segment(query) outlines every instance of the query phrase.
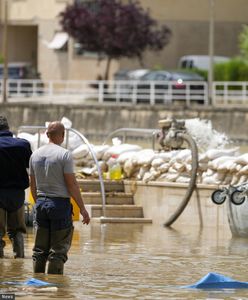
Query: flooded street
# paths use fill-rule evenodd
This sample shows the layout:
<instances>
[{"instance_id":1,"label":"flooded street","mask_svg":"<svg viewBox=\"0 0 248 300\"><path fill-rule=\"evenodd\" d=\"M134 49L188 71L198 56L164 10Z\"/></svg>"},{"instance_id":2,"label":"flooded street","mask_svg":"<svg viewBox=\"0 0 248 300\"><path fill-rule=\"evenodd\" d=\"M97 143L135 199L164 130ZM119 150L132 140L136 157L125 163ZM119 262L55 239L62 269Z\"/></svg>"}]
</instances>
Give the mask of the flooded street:
<instances>
[{"instance_id":1,"label":"flooded street","mask_svg":"<svg viewBox=\"0 0 248 300\"><path fill-rule=\"evenodd\" d=\"M210 272L217 272L241 281L248 281L247 261L248 247L248 239L232 239L230 232L217 230L213 227L195 228L175 226L173 230L154 225L135 225L131 224L121 225L113 224L101 225L95 222L88 226L84 226L80 223L76 222L73 242L68 261L65 266L65 276L52 275L32 274L32 256L33 235L31 227L26 237L26 258L17 260L11 258L11 250L9 242L6 248L6 258L2 260L0 265L1 287L1 293L13 293L20 299L133 299L171 299L248 299L247 290L208 291L181 289L180 286L192 284ZM33 277L45 281L57 284L57 289L53 290L37 288L31 288L15 285L7 285L2 282L14 281L23 282Z\"/></svg>"}]
</instances>

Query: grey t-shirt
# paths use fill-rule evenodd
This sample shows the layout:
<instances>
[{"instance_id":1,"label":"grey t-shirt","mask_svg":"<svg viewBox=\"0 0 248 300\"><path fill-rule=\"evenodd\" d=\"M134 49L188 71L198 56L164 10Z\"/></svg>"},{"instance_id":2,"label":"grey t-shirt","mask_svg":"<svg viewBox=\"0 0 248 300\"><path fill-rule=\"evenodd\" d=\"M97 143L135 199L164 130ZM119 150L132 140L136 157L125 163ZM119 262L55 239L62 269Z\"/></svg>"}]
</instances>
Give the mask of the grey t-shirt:
<instances>
[{"instance_id":1,"label":"grey t-shirt","mask_svg":"<svg viewBox=\"0 0 248 300\"><path fill-rule=\"evenodd\" d=\"M30 175L34 175L36 179L37 195L41 196L60 197L70 197L65 183L64 176L65 173L74 173L73 163L73 159L71 153L67 150L60 146L52 143L41 147L35 151L33 153L30 159Z\"/></svg>"}]
</instances>

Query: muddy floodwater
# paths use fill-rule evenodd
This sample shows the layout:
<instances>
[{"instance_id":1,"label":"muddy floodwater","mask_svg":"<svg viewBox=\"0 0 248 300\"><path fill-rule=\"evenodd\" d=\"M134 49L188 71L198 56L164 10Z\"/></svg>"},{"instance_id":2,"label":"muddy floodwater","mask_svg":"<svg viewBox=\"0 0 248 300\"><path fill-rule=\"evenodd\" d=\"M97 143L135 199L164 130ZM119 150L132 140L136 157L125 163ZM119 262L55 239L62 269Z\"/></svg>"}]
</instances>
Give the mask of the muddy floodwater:
<instances>
[{"instance_id":1,"label":"muddy floodwater","mask_svg":"<svg viewBox=\"0 0 248 300\"><path fill-rule=\"evenodd\" d=\"M234 239L228 230L221 230L206 224L203 228L176 225L172 230L161 226L149 224L141 225L127 224L123 225L113 224L101 225L96 223L86 226L76 221L73 242L68 261L65 266L65 276L51 275L40 275L32 273L32 257L33 233L31 227L25 237L26 249L26 259L13 260L9 242L6 247L6 257L0 261L1 293L15 294L16 299L107 299L148 299L152 300L161 299L237 299L248 299L248 290L214 290L210 291L182 289L181 286L193 284L209 272L217 272L241 281L248 281L248 239ZM37 279L56 284L57 288L49 289L33 288L15 284L9 285L3 282L23 282L33 277Z\"/></svg>"}]
</instances>

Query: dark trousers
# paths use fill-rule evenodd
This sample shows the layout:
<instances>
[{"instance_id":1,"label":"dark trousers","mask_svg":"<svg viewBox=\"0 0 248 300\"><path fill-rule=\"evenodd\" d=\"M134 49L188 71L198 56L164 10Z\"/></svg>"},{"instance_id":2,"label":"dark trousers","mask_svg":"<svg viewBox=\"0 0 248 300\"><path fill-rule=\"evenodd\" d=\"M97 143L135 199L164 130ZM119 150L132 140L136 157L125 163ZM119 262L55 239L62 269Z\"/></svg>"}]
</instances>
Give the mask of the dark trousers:
<instances>
[{"instance_id":1,"label":"dark trousers","mask_svg":"<svg viewBox=\"0 0 248 300\"><path fill-rule=\"evenodd\" d=\"M69 257L67 255L70 248L73 234L72 211L72 207L69 199L65 198L53 198L47 197L45 198L38 198L36 204L36 221L37 225L35 239L35 243L33 249L34 272L41 273L45 273L46 262L49 260L48 273L59 274L63 274L63 266Z\"/></svg>"},{"instance_id":2,"label":"dark trousers","mask_svg":"<svg viewBox=\"0 0 248 300\"><path fill-rule=\"evenodd\" d=\"M22 233L26 233L25 215L24 198L24 190L4 189L0 189L0 257L3 257L3 249L5 245L3 238L7 231L8 236L12 243L15 258L20 257L20 258L24 257L24 246L23 237Z\"/></svg>"}]
</instances>

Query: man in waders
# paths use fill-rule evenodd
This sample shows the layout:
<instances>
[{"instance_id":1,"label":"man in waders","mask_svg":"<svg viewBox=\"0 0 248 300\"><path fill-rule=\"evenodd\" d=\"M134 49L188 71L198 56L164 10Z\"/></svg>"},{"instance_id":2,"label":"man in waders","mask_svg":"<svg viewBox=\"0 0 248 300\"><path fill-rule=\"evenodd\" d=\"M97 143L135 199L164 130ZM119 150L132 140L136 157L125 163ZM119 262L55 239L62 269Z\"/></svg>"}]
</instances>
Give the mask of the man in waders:
<instances>
[{"instance_id":1,"label":"man in waders","mask_svg":"<svg viewBox=\"0 0 248 300\"><path fill-rule=\"evenodd\" d=\"M29 185L29 180L27 170L29 166L29 159L32 153L29 142L23 139L18 138L14 138L12 133L9 129L8 121L5 116L0 116L0 258L4 258L4 250L5 242L3 238L6 232L6 226L8 236L12 243L14 258L24 258L24 246L23 235L26 231L24 202L25 198L25 190Z\"/></svg>"},{"instance_id":2,"label":"man in waders","mask_svg":"<svg viewBox=\"0 0 248 300\"><path fill-rule=\"evenodd\" d=\"M35 243L33 249L33 269L35 273L45 273L46 263L48 260L48 274L63 274L64 264L67 260L67 254L70 248L73 234L72 207L70 200L71 196L79 207L83 220L83 224L89 224L90 220L88 213L85 208L77 182L74 174L72 154L69 151L60 146L63 142L65 129L61 122L56 121L49 124L47 131L47 135L49 139L49 144L43 146L35 151L32 155L30 161L30 184L32 195L36 203L36 220L37 226L35 239Z\"/></svg>"}]
</instances>

